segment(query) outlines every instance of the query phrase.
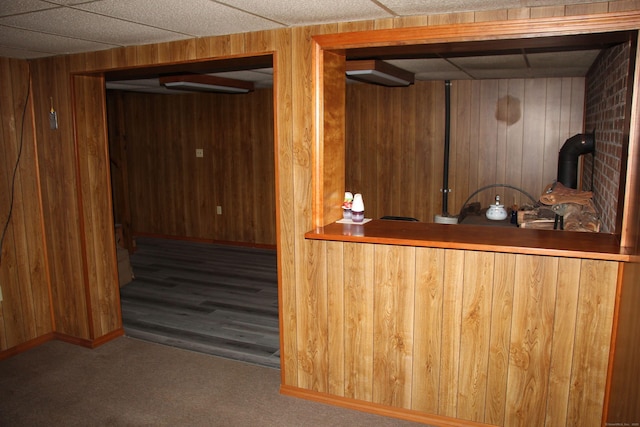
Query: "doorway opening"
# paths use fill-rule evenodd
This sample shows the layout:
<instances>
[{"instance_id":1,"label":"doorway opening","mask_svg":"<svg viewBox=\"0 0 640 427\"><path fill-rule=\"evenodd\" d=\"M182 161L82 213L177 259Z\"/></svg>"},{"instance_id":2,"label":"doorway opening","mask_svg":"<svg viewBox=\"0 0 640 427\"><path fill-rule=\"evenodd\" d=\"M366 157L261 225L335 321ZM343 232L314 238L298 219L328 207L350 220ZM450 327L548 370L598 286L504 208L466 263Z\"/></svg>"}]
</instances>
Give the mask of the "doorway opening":
<instances>
[{"instance_id":1,"label":"doorway opening","mask_svg":"<svg viewBox=\"0 0 640 427\"><path fill-rule=\"evenodd\" d=\"M271 367L279 367L278 297L276 236L275 133L272 54L130 70L119 70L105 74L114 220L118 231L119 252L126 251L128 264L132 267L131 280L121 279L120 291L123 326L127 335L161 343ZM160 82L165 76L204 75L251 82L255 89L243 94L177 91L162 87Z\"/></svg>"}]
</instances>

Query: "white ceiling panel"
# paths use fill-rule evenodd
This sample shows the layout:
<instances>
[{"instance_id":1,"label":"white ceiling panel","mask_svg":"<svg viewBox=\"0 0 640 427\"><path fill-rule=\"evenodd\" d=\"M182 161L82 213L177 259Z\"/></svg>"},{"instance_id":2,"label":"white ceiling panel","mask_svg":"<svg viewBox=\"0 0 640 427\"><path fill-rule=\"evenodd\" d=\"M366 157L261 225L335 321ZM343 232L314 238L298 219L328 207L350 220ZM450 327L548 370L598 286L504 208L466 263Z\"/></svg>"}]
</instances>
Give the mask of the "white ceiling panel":
<instances>
[{"instance_id":1,"label":"white ceiling panel","mask_svg":"<svg viewBox=\"0 0 640 427\"><path fill-rule=\"evenodd\" d=\"M527 64L524 55L494 55L490 56L476 56L452 58L448 60L460 68L472 71L478 70L507 69L519 69L526 68Z\"/></svg>"},{"instance_id":2,"label":"white ceiling panel","mask_svg":"<svg viewBox=\"0 0 640 427\"><path fill-rule=\"evenodd\" d=\"M189 37L177 33L145 25L141 25L109 17L102 16L71 8L59 8L0 18L0 25L30 30L35 32L105 43L122 46L163 42Z\"/></svg>"},{"instance_id":3,"label":"white ceiling panel","mask_svg":"<svg viewBox=\"0 0 640 427\"><path fill-rule=\"evenodd\" d=\"M67 54L101 50L118 47L113 45L47 34L36 32L30 32L26 30L15 28L6 28L2 33L2 37L0 40L0 47L9 48L19 51L30 51L36 53L36 57L47 56L54 54L65 53Z\"/></svg>"},{"instance_id":4,"label":"white ceiling panel","mask_svg":"<svg viewBox=\"0 0 640 427\"><path fill-rule=\"evenodd\" d=\"M567 2L552 0L500 0L496 1L478 0L457 0L437 1L415 0L381 0L380 2L398 15L439 14L455 12L478 11L504 9L553 5L585 3L592 3L594 0L574 0Z\"/></svg>"},{"instance_id":5,"label":"white ceiling panel","mask_svg":"<svg viewBox=\"0 0 640 427\"><path fill-rule=\"evenodd\" d=\"M222 2L246 11L250 11L259 15L290 26L297 26L313 24L352 21L393 17L390 13L370 0L315 0L311 1L289 0L268 1L260 0L223 0Z\"/></svg>"},{"instance_id":6,"label":"white ceiling panel","mask_svg":"<svg viewBox=\"0 0 640 427\"><path fill-rule=\"evenodd\" d=\"M55 8L59 6L44 1L38 0L21 0L13 1L7 0L3 0L0 4L0 16L4 16L35 11L39 10Z\"/></svg>"},{"instance_id":7,"label":"white ceiling panel","mask_svg":"<svg viewBox=\"0 0 640 427\"><path fill-rule=\"evenodd\" d=\"M23 59L27 60L28 59L41 58L51 56L51 54L47 52L32 51L25 49L19 49L8 47L4 47L0 44L0 57L12 58Z\"/></svg>"},{"instance_id":8,"label":"white ceiling panel","mask_svg":"<svg viewBox=\"0 0 640 427\"><path fill-rule=\"evenodd\" d=\"M117 47L141 45L179 40L188 38L240 33L295 26L466 11L561 5L592 2L593 0L375 0L0 0L0 56L28 59L55 55L96 51ZM568 76L584 76L599 50L571 52L508 55L426 59L390 60L392 64L415 73L416 80L440 80L445 79ZM257 88L272 84L273 76L252 70L224 74L228 77L254 81Z\"/></svg>"},{"instance_id":9,"label":"white ceiling panel","mask_svg":"<svg viewBox=\"0 0 640 427\"><path fill-rule=\"evenodd\" d=\"M540 53L528 54L527 57L529 64L531 68L540 70L552 68L565 68L582 69L586 71L596 59L600 52L599 50L580 50L576 51L562 52L561 54L555 53Z\"/></svg>"},{"instance_id":10,"label":"white ceiling panel","mask_svg":"<svg viewBox=\"0 0 640 427\"><path fill-rule=\"evenodd\" d=\"M120 0L104 0L77 6L78 8L103 15L144 24L158 28L166 29L193 37L197 37L263 30L283 27L283 25L268 20L209 0L191 0L187 1L165 0L141 0L124 2Z\"/></svg>"}]
</instances>

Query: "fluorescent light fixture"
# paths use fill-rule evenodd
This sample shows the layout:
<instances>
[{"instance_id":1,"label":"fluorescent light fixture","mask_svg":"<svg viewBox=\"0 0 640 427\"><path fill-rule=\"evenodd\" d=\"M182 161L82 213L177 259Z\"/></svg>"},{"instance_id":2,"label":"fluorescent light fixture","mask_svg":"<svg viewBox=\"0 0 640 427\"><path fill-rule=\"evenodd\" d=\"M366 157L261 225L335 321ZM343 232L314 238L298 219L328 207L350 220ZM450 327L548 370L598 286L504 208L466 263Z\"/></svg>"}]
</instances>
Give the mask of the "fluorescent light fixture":
<instances>
[{"instance_id":1,"label":"fluorescent light fixture","mask_svg":"<svg viewBox=\"0 0 640 427\"><path fill-rule=\"evenodd\" d=\"M414 83L414 74L412 73L380 60L356 60L356 61L346 61L346 75L350 78L355 80L387 86L408 86Z\"/></svg>"},{"instance_id":2,"label":"fluorescent light fixture","mask_svg":"<svg viewBox=\"0 0 640 427\"><path fill-rule=\"evenodd\" d=\"M160 84L169 89L205 92L230 93L247 93L254 90L254 86L253 82L207 75L193 74L192 75L168 76L159 78Z\"/></svg>"}]
</instances>

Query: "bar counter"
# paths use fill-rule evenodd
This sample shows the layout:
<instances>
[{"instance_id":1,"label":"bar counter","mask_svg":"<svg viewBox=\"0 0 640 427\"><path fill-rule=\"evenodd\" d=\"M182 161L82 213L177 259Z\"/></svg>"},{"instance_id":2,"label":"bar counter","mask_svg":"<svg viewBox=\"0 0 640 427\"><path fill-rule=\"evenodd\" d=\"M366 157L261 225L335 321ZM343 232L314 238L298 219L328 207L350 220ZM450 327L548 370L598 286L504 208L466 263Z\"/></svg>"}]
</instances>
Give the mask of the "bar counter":
<instances>
[{"instance_id":1,"label":"bar counter","mask_svg":"<svg viewBox=\"0 0 640 427\"><path fill-rule=\"evenodd\" d=\"M613 234L513 228L455 224L446 224L389 220L372 220L364 224L354 224L332 223L323 227L319 227L306 233L305 238L315 240L372 243L407 246L486 251L535 255L557 256L586 259L617 261L630 261L631 257L627 250L621 247L619 237Z\"/></svg>"}]
</instances>

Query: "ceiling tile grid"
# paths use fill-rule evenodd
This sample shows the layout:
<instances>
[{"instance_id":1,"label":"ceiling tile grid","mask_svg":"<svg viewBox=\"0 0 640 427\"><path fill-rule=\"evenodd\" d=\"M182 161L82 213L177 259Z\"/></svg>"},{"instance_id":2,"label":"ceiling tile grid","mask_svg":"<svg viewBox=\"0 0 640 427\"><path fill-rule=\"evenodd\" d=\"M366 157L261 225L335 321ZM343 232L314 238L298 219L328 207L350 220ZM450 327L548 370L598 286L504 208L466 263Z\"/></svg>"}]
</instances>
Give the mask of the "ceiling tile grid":
<instances>
[{"instance_id":1,"label":"ceiling tile grid","mask_svg":"<svg viewBox=\"0 0 640 427\"><path fill-rule=\"evenodd\" d=\"M287 27L394 17L533 6L586 3L594 0L496 0L491 2L483 0L271 0L20 0L0 0L0 56L29 58L107 49L117 46L128 46L167 42L188 38L240 33Z\"/></svg>"}]
</instances>

